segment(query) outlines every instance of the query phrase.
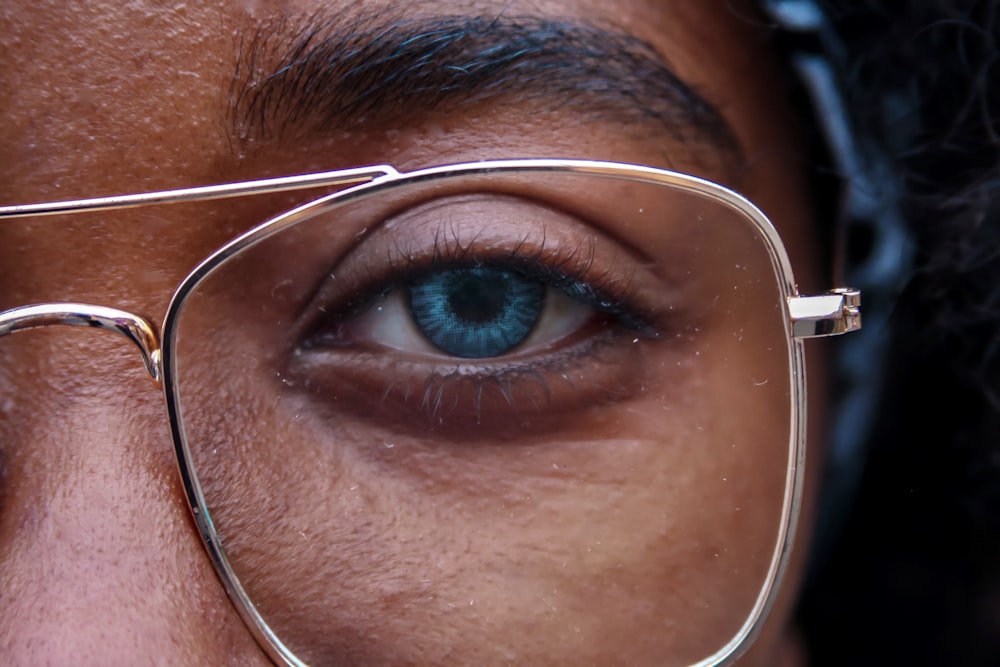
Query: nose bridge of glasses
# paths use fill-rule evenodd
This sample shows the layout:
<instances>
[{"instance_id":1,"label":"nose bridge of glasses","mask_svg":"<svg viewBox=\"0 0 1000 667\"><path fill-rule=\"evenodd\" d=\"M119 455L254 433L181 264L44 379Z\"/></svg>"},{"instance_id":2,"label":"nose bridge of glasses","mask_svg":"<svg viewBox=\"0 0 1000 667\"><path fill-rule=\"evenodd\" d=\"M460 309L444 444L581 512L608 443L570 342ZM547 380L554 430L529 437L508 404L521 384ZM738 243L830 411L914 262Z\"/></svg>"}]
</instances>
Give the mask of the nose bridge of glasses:
<instances>
[{"instance_id":1,"label":"nose bridge of glasses","mask_svg":"<svg viewBox=\"0 0 1000 667\"><path fill-rule=\"evenodd\" d=\"M147 318L118 309L81 303L54 303L19 307L0 313L0 337L21 331L53 326L85 326L119 333L129 339L139 348L146 370L158 385L161 379L161 351L159 337L154 326Z\"/></svg>"}]
</instances>

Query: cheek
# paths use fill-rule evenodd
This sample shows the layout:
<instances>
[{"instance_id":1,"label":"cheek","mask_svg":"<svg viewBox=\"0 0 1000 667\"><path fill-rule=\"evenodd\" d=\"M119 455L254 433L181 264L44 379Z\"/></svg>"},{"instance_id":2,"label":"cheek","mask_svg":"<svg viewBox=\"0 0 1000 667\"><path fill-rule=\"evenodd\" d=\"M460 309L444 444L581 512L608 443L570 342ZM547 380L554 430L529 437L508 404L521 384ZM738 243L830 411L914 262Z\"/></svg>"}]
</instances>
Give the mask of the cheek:
<instances>
[{"instance_id":1,"label":"cheek","mask_svg":"<svg viewBox=\"0 0 1000 667\"><path fill-rule=\"evenodd\" d=\"M34 331L3 338L0 345L0 591L0 647L11 664L82 664L107 662L109 654L129 665L149 662L150 655L167 655L182 664L261 664L263 658L220 588L189 521L163 416L162 397L144 372L127 340L98 331L77 328Z\"/></svg>"},{"instance_id":2,"label":"cheek","mask_svg":"<svg viewBox=\"0 0 1000 667\"><path fill-rule=\"evenodd\" d=\"M389 429L345 413L317 415L312 402L242 390L236 413L215 416L211 429L193 436L213 445L198 457L206 494L232 564L259 608L281 637L304 656L319 662L391 662L404 659L472 661L490 651L488 663L509 654L527 662L579 660L601 663L626 658L633 663L688 664L715 650L736 633L755 601L770 565L783 498L787 436L787 396L781 391L747 395L727 387L735 366L760 378L758 361L740 360L721 369L705 363L685 398L648 396L599 414L578 417L543 437L528 431L501 439L484 434L455 443L440 439L424 428ZM492 636L486 648L479 639L485 628Z\"/></svg>"}]
</instances>

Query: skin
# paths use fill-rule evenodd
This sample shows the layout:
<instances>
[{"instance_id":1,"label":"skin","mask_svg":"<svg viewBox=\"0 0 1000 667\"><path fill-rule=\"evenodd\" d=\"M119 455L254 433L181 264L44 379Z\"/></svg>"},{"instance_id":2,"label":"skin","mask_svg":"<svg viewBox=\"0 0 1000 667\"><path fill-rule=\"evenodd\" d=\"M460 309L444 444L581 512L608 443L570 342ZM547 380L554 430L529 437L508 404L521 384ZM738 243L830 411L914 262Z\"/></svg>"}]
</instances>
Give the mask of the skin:
<instances>
[{"instance_id":1,"label":"skin","mask_svg":"<svg viewBox=\"0 0 1000 667\"><path fill-rule=\"evenodd\" d=\"M667 470L713 464L709 451L696 461L669 458L676 442L722 442L752 415L761 420L728 474L745 481L745 498L772 505L783 469L763 466L773 441L784 439L780 418L767 418L778 397L709 392L717 403L675 396L670 404L687 417L664 436L663 400L639 396L573 419L543 414L509 433L500 407L489 438L460 420L440 429L416 428L412 410L393 423L386 410L316 408L316 390L282 395L311 415L302 423L289 423L284 408L269 407L271 372L212 366L219 354L255 353L247 338L191 350L193 404L210 404L220 382L240 393L237 410L219 425L208 419L198 438L238 449L276 437L256 426L264 416L292 446L329 439L310 469L291 480L282 452L252 467L203 465L209 494L251 477L260 510L219 502L217 520L241 529L222 533L236 568L282 637L315 664L683 664L753 601L755 588L733 583L731 595L705 592L712 608L682 640L660 641L692 608L677 603L746 563L770 528L741 520L714 535L694 513L658 523L661 507L703 506L710 515L731 487L708 471L686 490L672 491ZM649 42L683 80L718 107L743 151L739 164L671 137L524 105L484 104L431 113L389 129L358 126L235 144L223 121L239 30L284 12L294 16L316 9L310 2L199 3L169 8L155 3L17 3L0 10L0 76L9 94L0 99L0 202L19 203L154 190L382 163L405 169L488 158L566 156L625 161L678 169L735 187L770 215L789 250L800 286L816 287L809 212L788 117L755 24L724 3L616 3L559 1L502 3L507 14L571 17L605 23ZM8 664L270 664L226 597L188 515L159 394L124 341L85 330L56 329L0 340L0 652ZM162 314L173 290L199 260L248 227L313 196L298 194L257 200L6 223L0 227L0 309L47 301L78 301ZM741 666L800 663L788 616L803 552L800 547L776 609ZM354 374L355 385L379 384L340 357L308 356L274 361L293 383ZM430 237L419 209L388 232L375 233L344 264L372 265L388 248ZM689 372L707 388L724 387L734 368L782 376L781 358L752 359L747 347L732 347L733 368L702 366ZM677 244L637 222L593 233L595 248L609 247L606 233L619 233L665 258ZM273 286L264 282L261 294L214 304L200 319L223 312L254 327L244 309L264 303ZM498 247L526 237L520 204L501 203L509 213L496 228ZM722 566L706 551L672 552L671 543L716 544L727 535L741 544ZM420 2L414 13L497 13L494 3L454 3ZM578 227L551 217L545 249L570 247ZM277 509L272 489L283 489L291 507L307 507L313 497L333 499L293 520ZM731 322L773 296L747 291L732 300ZM292 555L280 547L311 525L319 537ZM473 222L487 201L458 198L449 204ZM643 357L610 359L608 368L665 360L660 346ZM339 385L322 390L364 407L372 402ZM630 404L641 416L624 431L612 418ZM721 267L742 251L735 240L712 256ZM690 590L677 583L677 571L703 573ZM273 246L245 265L266 273ZM375 452L358 445L373 439L395 445ZM615 435L632 458L604 447ZM694 434L694 423L714 423L710 436ZM368 336L367 324L354 322L349 336ZM667 392L672 380L656 376L651 386ZM477 238L478 230L453 230L459 239ZM511 457L511 442L532 455ZM652 271L650 292L664 275ZM477 437L480 447L456 446Z\"/></svg>"}]
</instances>

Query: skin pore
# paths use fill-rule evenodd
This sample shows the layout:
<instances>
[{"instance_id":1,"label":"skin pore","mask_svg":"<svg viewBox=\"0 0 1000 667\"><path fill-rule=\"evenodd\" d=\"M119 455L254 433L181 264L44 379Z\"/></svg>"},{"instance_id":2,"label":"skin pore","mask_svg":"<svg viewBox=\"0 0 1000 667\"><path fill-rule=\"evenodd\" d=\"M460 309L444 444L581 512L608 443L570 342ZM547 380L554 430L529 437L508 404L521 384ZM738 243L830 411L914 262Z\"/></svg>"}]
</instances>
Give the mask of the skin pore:
<instances>
[{"instance_id":1,"label":"skin pore","mask_svg":"<svg viewBox=\"0 0 1000 667\"><path fill-rule=\"evenodd\" d=\"M740 15L730 2L88 3L72 10L61 3L16 3L0 11L0 76L8 91L0 103L0 201L8 204L137 192L385 163L400 169L513 157L576 157L662 166L720 182L741 192L771 216L788 247L800 285L815 288L807 203L776 72L749 13ZM272 317L245 314L276 291L270 282L258 301L250 283L242 300L211 302L206 312L260 336L191 347L193 403L210 406L222 388L239 394L234 413L218 420L205 417L203 439L239 450L276 436L259 430L262 423L282 426L287 443L312 442L313 432L336 423L335 444L374 441L395 443L373 453L358 447L327 447L309 470L288 475L285 450L245 468L234 455L223 467L204 463L206 489L218 489L220 523L239 527L229 538L234 563L280 635L313 664L660 664L675 657L658 639L684 614L696 613L673 601L706 589L709 577L685 590L676 571L699 567L707 555L669 556L664 538L652 528L658 507L683 505L686 496L657 495L667 484L658 472L689 462L665 458L666 430L646 404L639 418L623 427L593 409L573 424L562 417L507 435L517 445L500 446L486 438L476 448L459 445L475 428L461 421L417 434L401 409L367 413L368 393L359 398L343 385L385 385L370 365L351 362L305 344L281 370L290 383L323 385L356 409L322 407L303 426L243 386L266 386L271 369L230 370L214 361L225 354L255 353L246 340L265 340ZM0 654L11 664L270 664L227 599L187 515L159 391L145 378L132 350L118 339L84 330L45 330L0 341ZM221 244L265 219L316 197L316 193L16 222L0 225L0 309L50 300L105 304L159 316L184 275ZM614 239L645 247L655 257L669 257L669 239L626 217L583 233L554 195L539 191L535 199L552 205L525 209L523 201L458 192L442 203L456 220L475 221L488 209L497 247L540 241L532 237L525 219L546 229L543 252L586 247L595 267L605 260L642 288L642 264L614 250ZM484 242L485 225L444 229L427 222L435 208L416 195L412 204L353 250L338 253L345 276L401 250L400 257L440 250L434 238L450 235L457 247ZM795 567L778 605L743 665L796 664L788 613L795 591ZM682 405L705 423L728 408L736 417L717 419L716 434L765 412L778 400ZM382 68L361 69L363 56L333 74L288 66L306 51L319 57L367 48L382 60ZM280 551L298 528L278 506L297 508L325 495L338 500L299 516L338 548L307 541L294 552ZM751 497L765 497L774 469L748 456L734 464ZM635 460L624 466L620 451L601 451L590 433L612 433L635 447ZM226 503L224 489L247 482L266 511ZM431 66L447 58L451 71L417 66L397 54L416 39ZM391 79L401 62L410 65L405 84L387 91L368 91L368 80ZM720 592L701 626L729 626L727 600ZM276 245L233 267L266 274ZM593 553L565 571L549 572L561 550ZM335 342L373 336L369 320L356 320ZM603 527L610 546L597 548L594 530L570 531L574 521ZM752 522L734 523L732 533L752 545L758 529ZM734 367L748 373L770 363L749 360L733 347ZM542 472L568 460L577 464L575 477ZM301 322L304 339L327 341L311 321ZM315 248L308 227L289 247ZM627 67L599 67L601 56L627 59ZM722 369L708 368L703 384L723 383ZM305 408L313 395L287 393L289 403ZM642 359L612 357L601 368L613 369ZM512 505L516 520L504 524L495 509ZM745 552L732 556L726 573L744 566ZM626 553L627 567L617 575L610 562ZM440 579L427 584L421 574L435 567ZM720 263L739 247L714 249ZM670 390L670 379L656 378L653 387ZM371 40L385 39L391 48L379 51Z\"/></svg>"}]
</instances>

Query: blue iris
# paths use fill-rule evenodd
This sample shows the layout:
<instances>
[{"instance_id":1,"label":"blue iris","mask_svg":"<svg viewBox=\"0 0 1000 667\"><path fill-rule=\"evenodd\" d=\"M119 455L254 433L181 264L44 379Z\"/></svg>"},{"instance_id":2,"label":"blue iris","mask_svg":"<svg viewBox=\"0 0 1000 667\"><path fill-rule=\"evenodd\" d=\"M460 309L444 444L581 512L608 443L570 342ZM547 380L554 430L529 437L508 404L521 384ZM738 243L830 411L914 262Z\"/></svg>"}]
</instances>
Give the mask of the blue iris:
<instances>
[{"instance_id":1,"label":"blue iris","mask_svg":"<svg viewBox=\"0 0 1000 667\"><path fill-rule=\"evenodd\" d=\"M411 312L418 327L431 343L451 355L464 358L482 358L499 356L522 343L534 327L540 315L544 298L544 285L519 273L484 267L477 267L437 272L409 285Z\"/></svg>"}]
</instances>

